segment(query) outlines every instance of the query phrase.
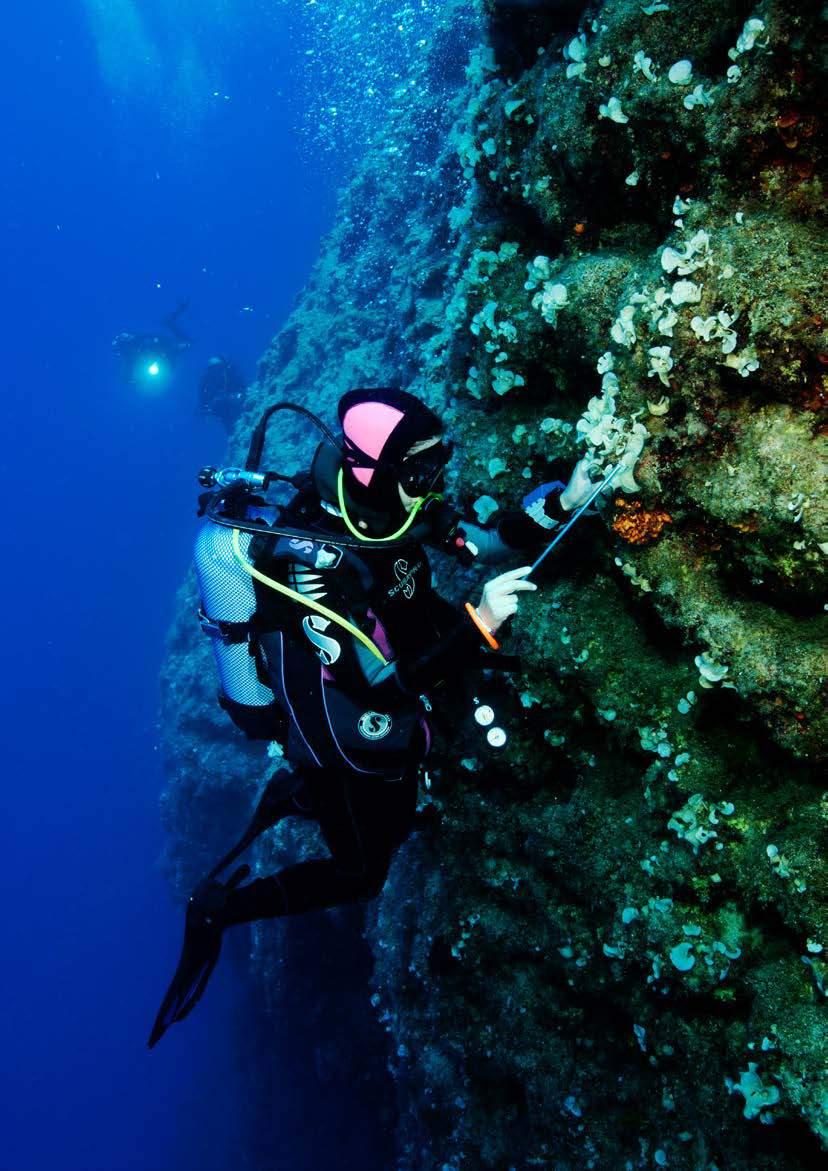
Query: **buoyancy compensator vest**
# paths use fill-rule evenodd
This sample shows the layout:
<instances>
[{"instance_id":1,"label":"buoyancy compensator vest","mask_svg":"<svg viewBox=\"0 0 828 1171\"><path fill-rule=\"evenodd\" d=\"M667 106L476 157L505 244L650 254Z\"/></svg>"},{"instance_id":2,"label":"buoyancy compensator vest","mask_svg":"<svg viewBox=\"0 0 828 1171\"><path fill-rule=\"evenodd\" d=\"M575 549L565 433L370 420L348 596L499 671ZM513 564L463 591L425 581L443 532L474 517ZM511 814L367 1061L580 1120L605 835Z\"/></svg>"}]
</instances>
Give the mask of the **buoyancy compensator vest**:
<instances>
[{"instance_id":1,"label":"buoyancy compensator vest","mask_svg":"<svg viewBox=\"0 0 828 1171\"><path fill-rule=\"evenodd\" d=\"M256 570L256 538L267 538L268 560L286 559L314 570L330 566L332 558L347 559L353 571L371 573L362 564L358 552L366 547L362 538L347 533L332 535L302 527L303 501L314 496L313 480L307 472L292 476L259 471L268 420L279 409L292 409L312 420L325 434L325 448L341 454L340 444L324 424L303 407L281 402L268 409L254 430L245 468L202 468L198 482L207 490L200 499L202 520L195 541L195 567L201 598L200 623L211 643L220 683L219 703L249 738L281 740L291 723L290 701L278 680L274 683L273 662L265 663L262 651L263 636L276 634L272 624L263 625L257 615L256 580L277 591L305 610L311 623L320 629L331 623L345 630L385 664L383 650L346 618L308 596ZM394 549L418 540L434 539L433 525L418 519L415 511L405 529L387 540L372 538L372 549ZM268 504L264 494L277 480L291 485L298 493L288 506ZM272 659L273 638L267 637Z\"/></svg>"}]
</instances>

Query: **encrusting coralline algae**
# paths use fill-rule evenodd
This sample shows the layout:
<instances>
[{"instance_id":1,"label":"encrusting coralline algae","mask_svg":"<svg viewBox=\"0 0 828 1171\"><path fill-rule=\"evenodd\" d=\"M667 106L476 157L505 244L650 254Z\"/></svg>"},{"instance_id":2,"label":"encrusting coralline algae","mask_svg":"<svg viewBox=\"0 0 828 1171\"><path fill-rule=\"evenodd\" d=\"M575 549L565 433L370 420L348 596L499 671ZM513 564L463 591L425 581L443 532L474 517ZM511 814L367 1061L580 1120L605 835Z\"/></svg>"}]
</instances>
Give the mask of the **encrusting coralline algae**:
<instances>
[{"instance_id":1,"label":"encrusting coralline algae","mask_svg":"<svg viewBox=\"0 0 828 1171\"><path fill-rule=\"evenodd\" d=\"M800 1171L817 1165L828 1142L825 1003L826 577L825 251L820 4L611 1L564 19L559 5L514 7L512 38L506 5L488 0L485 17L497 10L496 53L483 30L449 98L429 80L446 49L444 31L418 60L416 79L344 194L339 219L296 310L265 356L233 446L236 456L264 402L297 397L325 416L348 387L400 381L439 408L459 440L452 492L469 506L513 505L558 457L626 465L595 520L567 545L514 628L524 670L509 683L481 682L510 736L498 755L457 711L454 742L437 744L432 797L443 813L438 832L412 839L398 854L386 892L366 913L375 962L374 1006L388 1031L399 1104L400 1171L675 1167L695 1171ZM219 840L213 821L224 803L249 798L263 765L219 723L186 590L170 653L164 713L171 775L166 805L182 871L196 872ZM256 932L263 977L272 980L283 934ZM285 431L279 466L304 458L307 442L299 427ZM468 583L454 569L441 586L462 602ZM203 782L208 775L233 776L237 797Z\"/></svg>"}]
</instances>

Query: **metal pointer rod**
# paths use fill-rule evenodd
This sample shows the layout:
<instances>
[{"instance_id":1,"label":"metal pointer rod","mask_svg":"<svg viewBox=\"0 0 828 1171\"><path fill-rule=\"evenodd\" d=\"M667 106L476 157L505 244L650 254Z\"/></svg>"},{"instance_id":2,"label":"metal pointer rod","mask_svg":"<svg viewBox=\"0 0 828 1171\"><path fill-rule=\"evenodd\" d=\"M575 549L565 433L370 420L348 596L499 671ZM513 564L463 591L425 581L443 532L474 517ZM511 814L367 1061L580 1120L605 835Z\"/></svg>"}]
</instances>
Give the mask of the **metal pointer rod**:
<instances>
[{"instance_id":1,"label":"metal pointer rod","mask_svg":"<svg viewBox=\"0 0 828 1171\"><path fill-rule=\"evenodd\" d=\"M623 464L619 463L612 469L598 485L588 498L550 543L533 564L526 578L531 575L578 520L582 514L611 481L621 468Z\"/></svg>"}]
</instances>

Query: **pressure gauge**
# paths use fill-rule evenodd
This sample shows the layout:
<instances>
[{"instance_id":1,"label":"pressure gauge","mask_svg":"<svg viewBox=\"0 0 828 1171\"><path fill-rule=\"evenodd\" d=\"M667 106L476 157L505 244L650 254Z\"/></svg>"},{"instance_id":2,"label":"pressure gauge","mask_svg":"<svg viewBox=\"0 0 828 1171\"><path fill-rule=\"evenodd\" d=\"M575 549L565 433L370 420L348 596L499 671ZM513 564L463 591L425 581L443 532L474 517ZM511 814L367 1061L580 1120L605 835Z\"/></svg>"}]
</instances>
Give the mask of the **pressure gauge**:
<instances>
[{"instance_id":1,"label":"pressure gauge","mask_svg":"<svg viewBox=\"0 0 828 1171\"><path fill-rule=\"evenodd\" d=\"M474 717L477 723L483 727L489 726L493 721L495 717L495 713L491 707L487 705L482 705L477 707L474 713Z\"/></svg>"},{"instance_id":2,"label":"pressure gauge","mask_svg":"<svg viewBox=\"0 0 828 1171\"><path fill-rule=\"evenodd\" d=\"M507 739L506 733L501 727L491 727L487 734L487 740L490 746L494 748L500 748L505 744Z\"/></svg>"}]
</instances>

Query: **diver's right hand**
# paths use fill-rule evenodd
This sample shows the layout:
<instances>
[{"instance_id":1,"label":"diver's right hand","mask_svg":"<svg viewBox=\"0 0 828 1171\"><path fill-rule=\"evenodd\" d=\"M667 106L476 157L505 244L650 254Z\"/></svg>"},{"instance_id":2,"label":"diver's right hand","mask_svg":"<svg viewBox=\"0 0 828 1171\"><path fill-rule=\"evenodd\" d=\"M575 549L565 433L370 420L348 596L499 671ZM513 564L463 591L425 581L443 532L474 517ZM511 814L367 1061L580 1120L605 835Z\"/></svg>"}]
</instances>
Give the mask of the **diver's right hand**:
<instances>
[{"instance_id":1,"label":"diver's right hand","mask_svg":"<svg viewBox=\"0 0 828 1171\"><path fill-rule=\"evenodd\" d=\"M518 608L518 592L538 589L534 582L522 580L531 572L531 566L525 566L504 573L490 580L485 584L480 602L476 607L479 617L493 634L510 617L515 614Z\"/></svg>"}]
</instances>

